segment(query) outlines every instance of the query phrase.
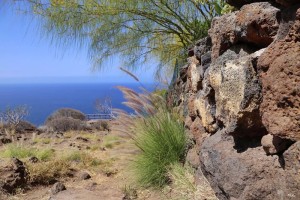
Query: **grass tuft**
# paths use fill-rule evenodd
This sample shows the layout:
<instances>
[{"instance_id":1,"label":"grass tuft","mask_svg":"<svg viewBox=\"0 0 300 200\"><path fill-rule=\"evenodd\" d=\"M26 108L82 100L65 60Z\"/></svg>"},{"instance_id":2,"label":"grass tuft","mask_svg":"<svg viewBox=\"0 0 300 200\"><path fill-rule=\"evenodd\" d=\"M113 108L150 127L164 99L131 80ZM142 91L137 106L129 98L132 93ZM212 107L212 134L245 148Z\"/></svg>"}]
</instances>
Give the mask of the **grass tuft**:
<instances>
[{"instance_id":1,"label":"grass tuft","mask_svg":"<svg viewBox=\"0 0 300 200\"><path fill-rule=\"evenodd\" d=\"M19 159L31 157L36 157L40 160L42 161L46 161L50 159L54 154L54 150L50 149L46 149L40 150L33 148L26 147L21 145L11 144L9 145L7 145L4 151L0 153L0 156L3 157L8 158L12 158L14 157Z\"/></svg>"},{"instance_id":2,"label":"grass tuft","mask_svg":"<svg viewBox=\"0 0 300 200\"><path fill-rule=\"evenodd\" d=\"M170 180L168 176L168 170L172 164L179 163L183 160L185 152L187 140L185 133L183 124L173 112L167 108L164 98L156 94L152 94L146 91L145 94L139 94L128 88L124 87L117 87L123 92L124 96L127 100L124 104L135 110L135 116L130 115L123 111L115 110L120 122L124 127L125 132L132 138L136 145L140 150L135 159L133 164L134 174L139 185L145 187L161 187L168 183Z\"/></svg>"},{"instance_id":3,"label":"grass tuft","mask_svg":"<svg viewBox=\"0 0 300 200\"><path fill-rule=\"evenodd\" d=\"M89 154L85 152L78 151L74 151L67 154L64 159L67 161L71 162L75 162L81 164L83 166L97 166L103 163L102 162L102 161L98 159L93 157Z\"/></svg>"},{"instance_id":4,"label":"grass tuft","mask_svg":"<svg viewBox=\"0 0 300 200\"><path fill-rule=\"evenodd\" d=\"M111 149L115 146L120 144L121 142L120 143L120 138L116 136L112 135L107 135L103 137L103 140L102 145L107 148Z\"/></svg>"},{"instance_id":5,"label":"grass tuft","mask_svg":"<svg viewBox=\"0 0 300 200\"><path fill-rule=\"evenodd\" d=\"M138 122L136 135L134 139L137 147L142 151L137 155L134 166L135 166L138 181L141 185L146 187L151 186L160 187L164 185L169 182L168 173L169 166L175 163L179 163L183 158L185 150L186 144L186 136L184 132L184 128L182 124L177 121L170 113L160 111L155 115L144 119Z\"/></svg>"},{"instance_id":6,"label":"grass tuft","mask_svg":"<svg viewBox=\"0 0 300 200\"><path fill-rule=\"evenodd\" d=\"M59 178L66 177L69 171L70 171L71 163L63 159L55 159L47 162L33 163L28 163L26 164L30 177L30 181L33 183L44 184L48 184L54 181Z\"/></svg>"}]
</instances>

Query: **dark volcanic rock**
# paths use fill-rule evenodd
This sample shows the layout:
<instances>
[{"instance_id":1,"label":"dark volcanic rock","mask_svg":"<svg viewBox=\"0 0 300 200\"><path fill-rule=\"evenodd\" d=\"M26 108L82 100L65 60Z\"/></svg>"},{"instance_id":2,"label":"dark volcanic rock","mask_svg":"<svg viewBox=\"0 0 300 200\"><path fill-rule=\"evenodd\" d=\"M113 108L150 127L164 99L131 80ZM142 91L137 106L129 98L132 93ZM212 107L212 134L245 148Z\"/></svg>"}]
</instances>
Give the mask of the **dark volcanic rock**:
<instances>
[{"instance_id":1,"label":"dark volcanic rock","mask_svg":"<svg viewBox=\"0 0 300 200\"><path fill-rule=\"evenodd\" d=\"M274 40L278 30L279 26L278 20L280 15L280 9L276 8L269 3L265 2L255 3L243 6L240 11L236 15L236 25L240 32L237 33L241 41L247 42L255 45L261 47L266 47Z\"/></svg>"},{"instance_id":2,"label":"dark volcanic rock","mask_svg":"<svg viewBox=\"0 0 300 200\"><path fill-rule=\"evenodd\" d=\"M269 3L265 2L255 3L243 6L241 10L237 12L235 12L215 18L212 22L211 30L210 28L209 33L212 40L212 60L214 60L228 49L235 44L240 43L247 43L253 46L261 48L268 46L275 38L279 27L278 19L280 14L280 9L276 8Z\"/></svg>"},{"instance_id":3,"label":"dark volcanic rock","mask_svg":"<svg viewBox=\"0 0 300 200\"><path fill-rule=\"evenodd\" d=\"M17 188L21 188L25 186L27 182L28 175L25 167L22 161L18 160L17 158L13 158L12 161L12 165L10 166L5 167L5 168L0 170L0 178L1 176L0 185L0 189L4 190L6 192L10 193L14 193Z\"/></svg>"},{"instance_id":4,"label":"dark volcanic rock","mask_svg":"<svg viewBox=\"0 0 300 200\"><path fill-rule=\"evenodd\" d=\"M262 199L268 200L279 199L300 199L300 181L299 172L300 167L299 158L299 143L295 144L281 156L267 156L261 146L257 146L254 142L252 147L242 151L237 151L236 146L240 144L230 136L218 132L204 141L200 154L200 158L202 170L208 179L216 194L219 199L259 200Z\"/></svg>"},{"instance_id":5,"label":"dark volcanic rock","mask_svg":"<svg viewBox=\"0 0 300 200\"><path fill-rule=\"evenodd\" d=\"M263 91L263 101L260 109L262 116L263 123L270 134L293 140L300 140L300 64L300 10L299 8L296 14L297 18L292 27L285 38L285 39L276 41L266 50L258 60L258 67L261 72L260 76L261 76Z\"/></svg>"},{"instance_id":6,"label":"dark volcanic rock","mask_svg":"<svg viewBox=\"0 0 300 200\"><path fill-rule=\"evenodd\" d=\"M219 127L225 126L227 132L232 134L237 133L241 136L261 135L265 134L260 130L263 128L259 114L259 104L261 100L261 86L256 71L256 63L257 57L264 51L262 50L249 55L250 50L244 46L236 46L228 50L211 64L202 83L203 89L198 92L194 102L196 110L201 119L203 127L210 133L213 133L217 131Z\"/></svg>"},{"instance_id":7,"label":"dark volcanic rock","mask_svg":"<svg viewBox=\"0 0 300 200\"><path fill-rule=\"evenodd\" d=\"M34 156L29 158L29 162L34 163L40 162L38 161L40 160L36 157Z\"/></svg>"},{"instance_id":8,"label":"dark volcanic rock","mask_svg":"<svg viewBox=\"0 0 300 200\"><path fill-rule=\"evenodd\" d=\"M276 2L280 4L289 7L287 6L291 6L299 3L299 0L276 0Z\"/></svg>"},{"instance_id":9,"label":"dark volcanic rock","mask_svg":"<svg viewBox=\"0 0 300 200\"><path fill-rule=\"evenodd\" d=\"M0 136L0 145L3 144L11 143L13 141L11 139L4 136Z\"/></svg>"},{"instance_id":10,"label":"dark volcanic rock","mask_svg":"<svg viewBox=\"0 0 300 200\"><path fill-rule=\"evenodd\" d=\"M60 182L58 182L54 184L51 189L51 194L53 195L58 193L64 190L66 190L66 188L64 184Z\"/></svg>"},{"instance_id":11,"label":"dark volcanic rock","mask_svg":"<svg viewBox=\"0 0 300 200\"><path fill-rule=\"evenodd\" d=\"M86 172L83 172L79 174L80 181L81 180L86 180L91 178L90 174Z\"/></svg>"},{"instance_id":12,"label":"dark volcanic rock","mask_svg":"<svg viewBox=\"0 0 300 200\"><path fill-rule=\"evenodd\" d=\"M211 51L212 44L211 43L211 39L210 37L206 37L196 42L194 49L194 54L199 61L201 62L202 59L201 58L202 55L209 51Z\"/></svg>"}]
</instances>

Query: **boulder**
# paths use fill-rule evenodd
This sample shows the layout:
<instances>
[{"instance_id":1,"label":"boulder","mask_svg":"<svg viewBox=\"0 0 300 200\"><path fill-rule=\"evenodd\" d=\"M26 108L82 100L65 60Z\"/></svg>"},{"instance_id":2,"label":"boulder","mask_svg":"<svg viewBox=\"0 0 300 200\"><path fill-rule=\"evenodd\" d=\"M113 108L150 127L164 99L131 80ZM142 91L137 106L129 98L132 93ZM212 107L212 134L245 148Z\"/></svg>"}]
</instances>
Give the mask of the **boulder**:
<instances>
[{"instance_id":1,"label":"boulder","mask_svg":"<svg viewBox=\"0 0 300 200\"><path fill-rule=\"evenodd\" d=\"M220 17L217 17L213 19L211 23L211 27L208 32L210 37L211 37L212 43L212 55L211 53L212 60L216 59L219 56L232 46L232 45L237 43L238 39L235 32L236 16L237 11L232 13L228 14L227 14Z\"/></svg>"},{"instance_id":2,"label":"boulder","mask_svg":"<svg viewBox=\"0 0 300 200\"><path fill-rule=\"evenodd\" d=\"M273 43L267 49L258 60L258 68L260 72L260 77L262 82L263 100L260 109L263 124L267 129L270 134L284 138L299 141L300 139L300 81L300 34L300 8L296 13L296 20L285 38L281 40L278 40Z\"/></svg>"},{"instance_id":3,"label":"boulder","mask_svg":"<svg viewBox=\"0 0 300 200\"><path fill-rule=\"evenodd\" d=\"M194 47L194 54L199 61L202 62L202 60L201 56L207 52L211 51L212 43L211 44L211 39L210 37L206 37L202 39L198 41L197 41Z\"/></svg>"},{"instance_id":4,"label":"boulder","mask_svg":"<svg viewBox=\"0 0 300 200\"><path fill-rule=\"evenodd\" d=\"M300 199L300 182L299 171L300 173L299 150L300 145L299 142L293 145L281 156L267 156L258 141L254 141L248 140L247 142L243 141L243 148L239 150L240 141L220 131L205 140L200 151L200 158L202 171L208 179L218 198L221 200L233 199L238 200L258 200L262 199L266 200L281 199Z\"/></svg>"},{"instance_id":5,"label":"boulder","mask_svg":"<svg viewBox=\"0 0 300 200\"><path fill-rule=\"evenodd\" d=\"M243 6L240 11L235 12L219 17L213 19L211 29L209 30L209 34L212 40L212 60L214 60L221 55L228 49L235 44L240 43L246 43L253 47L257 47L262 48L266 47L273 42L276 37L277 32L279 27L278 19L280 14L280 10L267 2L262 2L258 3L255 3Z\"/></svg>"},{"instance_id":6,"label":"boulder","mask_svg":"<svg viewBox=\"0 0 300 200\"><path fill-rule=\"evenodd\" d=\"M268 134L264 136L263 135L261 142L263 148L268 155L271 154L278 154L283 152L288 149L288 148L293 142L290 140L283 139L279 137L271 135L272 134Z\"/></svg>"},{"instance_id":7,"label":"boulder","mask_svg":"<svg viewBox=\"0 0 300 200\"><path fill-rule=\"evenodd\" d=\"M259 114L259 106L261 99L261 86L256 71L256 60L262 53L265 50L263 49L247 56L242 46L238 54L234 51L228 50L214 62L210 66L208 74L209 82L211 87L214 92L215 112L214 116L219 123L220 124L225 127L227 132L232 134L236 134L240 136L248 136L263 135L261 120ZM205 111L209 109L204 107Z\"/></svg>"},{"instance_id":8,"label":"boulder","mask_svg":"<svg viewBox=\"0 0 300 200\"><path fill-rule=\"evenodd\" d=\"M27 182L28 176L27 171L23 162L16 158L13 158L10 166L7 166L1 169L0 170L0 178L1 176L0 184L0 189L8 193L14 193L17 188L21 188L25 186Z\"/></svg>"},{"instance_id":9,"label":"boulder","mask_svg":"<svg viewBox=\"0 0 300 200\"><path fill-rule=\"evenodd\" d=\"M280 10L267 2L262 2L258 3L255 3L243 6L240 10L236 15L236 27L237 35L240 41L249 43L254 44L259 47L265 47L272 43L276 36L279 26L279 22L278 22L280 15Z\"/></svg>"}]
</instances>

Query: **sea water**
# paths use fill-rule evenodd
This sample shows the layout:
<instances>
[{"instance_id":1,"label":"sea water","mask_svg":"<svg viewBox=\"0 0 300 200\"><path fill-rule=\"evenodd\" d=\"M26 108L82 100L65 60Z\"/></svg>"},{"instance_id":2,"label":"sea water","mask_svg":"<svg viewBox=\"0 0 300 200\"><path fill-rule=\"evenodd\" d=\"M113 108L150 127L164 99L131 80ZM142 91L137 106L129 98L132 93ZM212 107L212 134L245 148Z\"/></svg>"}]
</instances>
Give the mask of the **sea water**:
<instances>
[{"instance_id":1,"label":"sea water","mask_svg":"<svg viewBox=\"0 0 300 200\"><path fill-rule=\"evenodd\" d=\"M125 101L121 92L115 87L119 85L125 86L138 91L140 86L139 84L131 83L124 84L106 83L63 83L59 84L55 84L4 84L0 85L0 111L4 111L8 107L12 108L21 105L26 105L29 111L29 115L25 119L36 125L42 125L49 115L59 108L71 108L79 110L86 114L92 114L97 112L95 108L95 103L97 99L103 99L107 97L111 99L113 108L125 109L128 113L133 111L121 103ZM153 84L148 84L144 86L149 90L153 90Z\"/></svg>"}]
</instances>

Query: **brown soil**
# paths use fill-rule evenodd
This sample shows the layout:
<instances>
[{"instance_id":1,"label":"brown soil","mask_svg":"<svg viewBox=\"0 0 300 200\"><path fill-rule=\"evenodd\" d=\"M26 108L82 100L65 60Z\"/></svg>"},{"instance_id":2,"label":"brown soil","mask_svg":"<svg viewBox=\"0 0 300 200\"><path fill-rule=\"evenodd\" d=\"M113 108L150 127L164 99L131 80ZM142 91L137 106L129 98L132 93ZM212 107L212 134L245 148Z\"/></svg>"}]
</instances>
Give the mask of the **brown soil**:
<instances>
[{"instance_id":1,"label":"brown soil","mask_svg":"<svg viewBox=\"0 0 300 200\"><path fill-rule=\"evenodd\" d=\"M58 180L65 185L67 189L52 196L50 190L52 185L40 186L42 185L30 186L25 190L17 190L17 194L13 195L0 195L0 200L8 199L9 200L95 200L113 200L130 199L126 193L132 192L136 192L139 199L165 199L164 195L158 191L138 190L134 189L131 172L130 171L128 165L134 154L138 151L131 141L126 135L116 131L96 131L92 133L80 132L66 133L62 136L42 134L38 136L32 136L24 141L17 141L18 144L30 145L39 149L48 148L52 148L56 152L83 151L100 160L104 163L93 167L75 167L73 176L62 178ZM92 177L87 180L80 180L77 175L81 172L88 172ZM0 158L0 164L5 164L10 159ZM112 122L111 126L118 126L118 122ZM5 145L0 146L0 151L4 151ZM25 164L29 159L21 159ZM86 137L87 141L82 140Z\"/></svg>"}]
</instances>

